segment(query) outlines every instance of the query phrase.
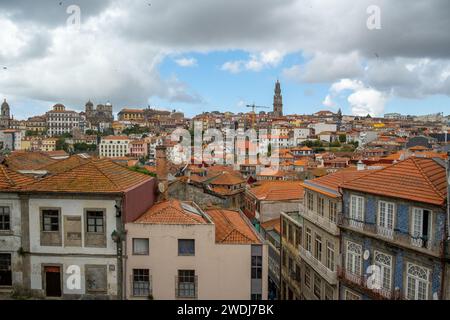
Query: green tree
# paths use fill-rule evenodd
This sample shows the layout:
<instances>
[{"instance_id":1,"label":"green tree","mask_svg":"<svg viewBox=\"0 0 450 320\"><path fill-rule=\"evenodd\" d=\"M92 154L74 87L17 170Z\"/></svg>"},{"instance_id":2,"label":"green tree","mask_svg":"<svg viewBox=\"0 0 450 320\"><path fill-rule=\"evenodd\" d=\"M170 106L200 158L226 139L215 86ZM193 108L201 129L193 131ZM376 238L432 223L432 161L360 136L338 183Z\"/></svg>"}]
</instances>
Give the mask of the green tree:
<instances>
[{"instance_id":1,"label":"green tree","mask_svg":"<svg viewBox=\"0 0 450 320\"><path fill-rule=\"evenodd\" d=\"M347 138L346 135L347 134L340 134L339 137L339 142L344 143L345 143Z\"/></svg>"},{"instance_id":2,"label":"green tree","mask_svg":"<svg viewBox=\"0 0 450 320\"><path fill-rule=\"evenodd\" d=\"M69 152L69 145L66 143L64 138L62 137L60 137L56 142L56 150L63 150L67 152Z\"/></svg>"}]
</instances>

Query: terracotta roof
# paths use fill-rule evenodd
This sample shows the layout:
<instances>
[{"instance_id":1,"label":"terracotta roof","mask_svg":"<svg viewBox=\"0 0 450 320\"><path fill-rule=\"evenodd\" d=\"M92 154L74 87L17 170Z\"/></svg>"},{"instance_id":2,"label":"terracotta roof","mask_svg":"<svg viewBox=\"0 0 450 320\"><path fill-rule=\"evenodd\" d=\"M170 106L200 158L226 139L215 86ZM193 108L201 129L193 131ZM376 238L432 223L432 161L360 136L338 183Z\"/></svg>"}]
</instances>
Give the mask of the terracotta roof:
<instances>
[{"instance_id":1,"label":"terracotta roof","mask_svg":"<svg viewBox=\"0 0 450 320\"><path fill-rule=\"evenodd\" d=\"M173 199L161 202L155 204L135 221L135 223L158 224L183 224L187 225L206 224L209 222L204 218L202 211L191 204L179 201L179 200Z\"/></svg>"},{"instance_id":2,"label":"terracotta roof","mask_svg":"<svg viewBox=\"0 0 450 320\"><path fill-rule=\"evenodd\" d=\"M35 182L33 178L23 175L8 168L3 165L0 165L0 190L4 191L11 190L18 190L22 187L31 184Z\"/></svg>"},{"instance_id":3,"label":"terracotta roof","mask_svg":"<svg viewBox=\"0 0 450 320\"><path fill-rule=\"evenodd\" d=\"M208 210L207 213L213 221L216 229L215 234L217 243L226 244L260 244L261 242L256 234L254 229L251 226L239 212L235 211L220 209L215 209L211 210Z\"/></svg>"},{"instance_id":4,"label":"terracotta roof","mask_svg":"<svg viewBox=\"0 0 450 320\"><path fill-rule=\"evenodd\" d=\"M9 168L13 170L38 170L45 166L49 165L53 163L57 162L57 160L53 159L41 152L15 151L8 156L5 160L5 165Z\"/></svg>"},{"instance_id":5,"label":"terracotta roof","mask_svg":"<svg viewBox=\"0 0 450 320\"><path fill-rule=\"evenodd\" d=\"M39 192L65 192L88 193L121 193L126 191L151 179L150 176L129 170L125 167L105 159L89 161L66 171L50 176L23 188L25 190Z\"/></svg>"},{"instance_id":6,"label":"terracotta roof","mask_svg":"<svg viewBox=\"0 0 450 320\"><path fill-rule=\"evenodd\" d=\"M275 201L294 200L298 200L303 199L304 193L303 183L296 181L267 181L259 183L250 189L248 189L248 192L260 200Z\"/></svg>"},{"instance_id":7,"label":"terracotta roof","mask_svg":"<svg viewBox=\"0 0 450 320\"><path fill-rule=\"evenodd\" d=\"M438 205L443 205L447 196L446 169L433 159L412 157L397 163L363 177L344 184L343 188L392 197Z\"/></svg>"},{"instance_id":8,"label":"terracotta roof","mask_svg":"<svg viewBox=\"0 0 450 320\"><path fill-rule=\"evenodd\" d=\"M129 140L131 139L127 136L106 136L101 139L103 140Z\"/></svg>"},{"instance_id":9,"label":"terracotta roof","mask_svg":"<svg viewBox=\"0 0 450 320\"><path fill-rule=\"evenodd\" d=\"M265 222L261 224L261 227L267 231L268 231L272 229L279 234L281 234L281 220L280 218L276 218Z\"/></svg>"},{"instance_id":10,"label":"terracotta roof","mask_svg":"<svg viewBox=\"0 0 450 320\"><path fill-rule=\"evenodd\" d=\"M77 155L74 155L66 159L60 160L56 162L41 168L42 169L54 174L61 173L67 171L80 165L88 162L92 160L84 158L83 158Z\"/></svg>"},{"instance_id":11,"label":"terracotta roof","mask_svg":"<svg viewBox=\"0 0 450 320\"><path fill-rule=\"evenodd\" d=\"M245 180L229 172L226 171L210 179L208 182L209 183L213 185L233 185L238 184L245 183Z\"/></svg>"},{"instance_id":12,"label":"terracotta roof","mask_svg":"<svg viewBox=\"0 0 450 320\"><path fill-rule=\"evenodd\" d=\"M373 170L357 170L356 167L350 167L318 178L306 181L304 187L311 190L325 194L332 197L338 197L339 187L345 183L353 180L367 175L373 172Z\"/></svg>"}]
</instances>

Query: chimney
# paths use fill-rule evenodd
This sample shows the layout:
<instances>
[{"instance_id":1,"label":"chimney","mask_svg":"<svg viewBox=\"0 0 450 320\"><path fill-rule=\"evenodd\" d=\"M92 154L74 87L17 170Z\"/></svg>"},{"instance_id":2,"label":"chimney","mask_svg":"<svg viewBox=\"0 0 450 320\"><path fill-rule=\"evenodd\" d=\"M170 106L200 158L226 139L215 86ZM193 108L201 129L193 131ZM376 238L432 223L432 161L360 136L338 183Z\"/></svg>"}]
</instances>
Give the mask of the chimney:
<instances>
[{"instance_id":1,"label":"chimney","mask_svg":"<svg viewBox=\"0 0 450 320\"><path fill-rule=\"evenodd\" d=\"M160 200L165 201L163 200L168 200L168 172L167 167L166 146L162 145L158 145L160 146L156 146L156 171L158 182L158 189L161 194Z\"/></svg>"},{"instance_id":2,"label":"chimney","mask_svg":"<svg viewBox=\"0 0 450 320\"><path fill-rule=\"evenodd\" d=\"M366 169L366 165L361 161L363 160L359 160L357 164L357 171L362 171Z\"/></svg>"}]
</instances>

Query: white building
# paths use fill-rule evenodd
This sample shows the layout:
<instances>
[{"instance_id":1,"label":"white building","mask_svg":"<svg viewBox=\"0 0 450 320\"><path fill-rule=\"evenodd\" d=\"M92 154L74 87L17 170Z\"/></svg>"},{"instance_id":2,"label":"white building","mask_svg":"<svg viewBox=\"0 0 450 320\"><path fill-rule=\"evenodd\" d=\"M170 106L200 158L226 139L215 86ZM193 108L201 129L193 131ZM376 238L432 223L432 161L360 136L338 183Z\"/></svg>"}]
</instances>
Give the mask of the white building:
<instances>
[{"instance_id":1,"label":"white building","mask_svg":"<svg viewBox=\"0 0 450 320\"><path fill-rule=\"evenodd\" d=\"M0 250L0 258L4 258L3 253L11 255L14 283L28 289L35 295L49 297L59 297L73 299L88 297L92 299L115 298L123 292L122 273L118 266L118 245L111 235L123 229L123 221L133 220L153 204L154 196L154 181L151 177L131 171L108 160L91 160L81 165L72 158L61 160L61 167L72 168L37 181L26 181L21 175L23 184L15 189L19 196L14 196L6 185L0 189L0 205L8 206L13 214L13 233L19 233L17 240L7 242ZM14 270L15 253L21 252L21 263L16 265L19 270Z\"/></svg>"},{"instance_id":2,"label":"white building","mask_svg":"<svg viewBox=\"0 0 450 320\"><path fill-rule=\"evenodd\" d=\"M46 113L46 118L48 129L48 135L53 136L58 136L67 133L71 134L74 127L75 128L79 128L80 126L81 117L79 113L71 110L66 110L65 106L61 104L54 105L52 110Z\"/></svg>"},{"instance_id":3,"label":"white building","mask_svg":"<svg viewBox=\"0 0 450 320\"><path fill-rule=\"evenodd\" d=\"M10 151L21 150L21 142L23 135L21 130L9 129L5 129L7 130L0 130L0 149L9 149Z\"/></svg>"},{"instance_id":4,"label":"white building","mask_svg":"<svg viewBox=\"0 0 450 320\"><path fill-rule=\"evenodd\" d=\"M336 124L324 123L313 123L315 124L310 124L309 127L314 129L316 135L318 135L323 132L336 132L337 130L337 126Z\"/></svg>"},{"instance_id":5,"label":"white building","mask_svg":"<svg viewBox=\"0 0 450 320\"><path fill-rule=\"evenodd\" d=\"M11 170L1 165L0 172L0 188L2 191L0 194L0 287L1 291L12 292L13 288L17 288L22 286L24 275L22 264L22 257L19 253L22 245L21 237L22 233L22 229L21 204L18 190L21 186L25 186L34 182L32 178L22 175Z\"/></svg>"},{"instance_id":6,"label":"white building","mask_svg":"<svg viewBox=\"0 0 450 320\"><path fill-rule=\"evenodd\" d=\"M267 247L244 215L240 212L224 210L211 210L204 212L193 203L181 202L177 200L169 200L156 204L134 222L126 224L127 237L126 286L126 295L128 299L147 299L151 297L155 299L216 299L225 300L230 299L254 300L267 299L268 263Z\"/></svg>"},{"instance_id":7,"label":"white building","mask_svg":"<svg viewBox=\"0 0 450 320\"><path fill-rule=\"evenodd\" d=\"M99 156L102 157L116 158L117 157L124 157L130 154L130 145L131 139L126 136L108 136L102 138L99 147Z\"/></svg>"}]
</instances>

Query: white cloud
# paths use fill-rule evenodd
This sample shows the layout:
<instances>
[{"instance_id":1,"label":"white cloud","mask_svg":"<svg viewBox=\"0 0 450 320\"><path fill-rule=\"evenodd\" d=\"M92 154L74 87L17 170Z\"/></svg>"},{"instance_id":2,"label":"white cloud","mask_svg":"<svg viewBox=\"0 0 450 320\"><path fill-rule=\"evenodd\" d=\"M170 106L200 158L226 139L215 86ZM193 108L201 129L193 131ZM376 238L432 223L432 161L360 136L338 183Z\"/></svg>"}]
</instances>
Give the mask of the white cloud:
<instances>
[{"instance_id":1,"label":"white cloud","mask_svg":"<svg viewBox=\"0 0 450 320\"><path fill-rule=\"evenodd\" d=\"M187 58L183 57L183 58L176 59L175 62L178 65L182 67L193 67L198 65L197 62L198 61L194 58Z\"/></svg>"},{"instance_id":2,"label":"white cloud","mask_svg":"<svg viewBox=\"0 0 450 320\"><path fill-rule=\"evenodd\" d=\"M228 61L222 65L221 69L228 72L233 73L238 73L245 70L250 71L258 72L266 68L275 67L281 63L283 59L284 55L280 51L274 50L267 51L263 51L256 54L250 54L248 61L242 60Z\"/></svg>"},{"instance_id":3,"label":"white cloud","mask_svg":"<svg viewBox=\"0 0 450 320\"><path fill-rule=\"evenodd\" d=\"M330 89L330 95L327 95L324 102L328 101L332 101L332 96L335 96L345 91L350 90L352 93L348 95L347 100L351 108L353 115L364 116L368 114L375 116L379 116L384 113L385 105L388 98L386 94L375 89L366 86L359 80L343 79L338 82L333 83Z\"/></svg>"},{"instance_id":4,"label":"white cloud","mask_svg":"<svg viewBox=\"0 0 450 320\"><path fill-rule=\"evenodd\" d=\"M331 108L336 106L335 102L332 99L330 95L327 95L322 103L324 106L329 107Z\"/></svg>"},{"instance_id":5,"label":"white cloud","mask_svg":"<svg viewBox=\"0 0 450 320\"><path fill-rule=\"evenodd\" d=\"M231 73L236 74L242 71L242 67L244 63L243 61L227 61L229 62L225 62L221 67L221 70L230 72Z\"/></svg>"}]
</instances>

